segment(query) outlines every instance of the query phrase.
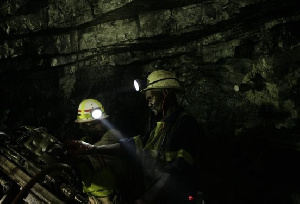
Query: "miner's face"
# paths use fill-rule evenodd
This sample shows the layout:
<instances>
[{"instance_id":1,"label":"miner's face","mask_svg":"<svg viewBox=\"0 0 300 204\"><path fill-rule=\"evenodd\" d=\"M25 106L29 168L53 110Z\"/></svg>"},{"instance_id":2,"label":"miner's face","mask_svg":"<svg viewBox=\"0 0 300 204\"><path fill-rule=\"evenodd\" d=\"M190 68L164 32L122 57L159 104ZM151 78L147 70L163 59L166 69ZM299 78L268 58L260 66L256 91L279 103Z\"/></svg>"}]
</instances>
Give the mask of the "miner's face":
<instances>
[{"instance_id":1,"label":"miner's face","mask_svg":"<svg viewBox=\"0 0 300 204\"><path fill-rule=\"evenodd\" d=\"M160 91L155 91L149 90L147 91L146 91L145 95L148 105L148 106L153 112L156 116L160 116L162 114L163 108L163 93Z\"/></svg>"},{"instance_id":2,"label":"miner's face","mask_svg":"<svg viewBox=\"0 0 300 204\"><path fill-rule=\"evenodd\" d=\"M103 132L107 129L106 128L103 123L99 120L95 121L93 121L80 124L83 126L81 126L84 130L85 131L89 134L89 136L93 137L97 137L101 136L102 132Z\"/></svg>"}]
</instances>

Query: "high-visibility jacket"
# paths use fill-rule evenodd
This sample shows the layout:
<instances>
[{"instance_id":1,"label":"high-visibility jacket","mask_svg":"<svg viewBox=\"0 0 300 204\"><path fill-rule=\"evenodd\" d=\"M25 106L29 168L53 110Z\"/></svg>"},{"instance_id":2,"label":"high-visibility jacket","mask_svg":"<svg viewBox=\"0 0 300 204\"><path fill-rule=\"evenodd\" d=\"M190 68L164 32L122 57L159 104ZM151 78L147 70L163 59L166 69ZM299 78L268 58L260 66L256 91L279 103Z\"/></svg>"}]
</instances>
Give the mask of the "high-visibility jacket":
<instances>
[{"instance_id":1,"label":"high-visibility jacket","mask_svg":"<svg viewBox=\"0 0 300 204\"><path fill-rule=\"evenodd\" d=\"M193 117L182 109L180 109L165 120L157 123L155 128L148 134L144 136L138 136L121 141L122 146L133 146L129 149L135 148L137 156L139 154L143 164L147 188L151 188L161 177L162 173L168 173L177 180L179 185L185 190L181 191L190 191L197 187L197 170L201 156L202 144L202 140L204 137L204 133L201 127L194 117ZM175 196L173 191L173 196Z\"/></svg>"},{"instance_id":2,"label":"high-visibility jacket","mask_svg":"<svg viewBox=\"0 0 300 204\"><path fill-rule=\"evenodd\" d=\"M116 172L118 169L117 165L121 165L120 159L116 157L96 154L97 155L88 155L87 157L89 161L88 163L83 163L79 164L79 167L82 179L83 185L83 191L94 196L102 197L107 196L113 194L115 190L118 190L117 181L117 177ZM93 144L96 145L100 145L113 144L117 142L120 137L120 133L114 129L110 129L102 136L100 140ZM87 142L89 142L87 137L81 139Z\"/></svg>"}]
</instances>

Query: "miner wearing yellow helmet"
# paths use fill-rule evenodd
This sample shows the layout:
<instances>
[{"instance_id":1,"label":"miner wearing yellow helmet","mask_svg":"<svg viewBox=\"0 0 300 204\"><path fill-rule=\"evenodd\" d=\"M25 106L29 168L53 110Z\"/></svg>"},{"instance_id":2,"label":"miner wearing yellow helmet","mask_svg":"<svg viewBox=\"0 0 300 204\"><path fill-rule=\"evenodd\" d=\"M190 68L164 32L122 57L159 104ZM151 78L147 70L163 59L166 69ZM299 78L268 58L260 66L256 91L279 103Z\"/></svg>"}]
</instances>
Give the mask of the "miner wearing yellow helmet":
<instances>
[{"instance_id":1,"label":"miner wearing yellow helmet","mask_svg":"<svg viewBox=\"0 0 300 204\"><path fill-rule=\"evenodd\" d=\"M157 122L155 126L149 133L129 138L120 139L119 144L98 146L88 145L83 145L82 151L88 154L95 152L110 155L121 152L122 158L128 158L133 157L132 151L125 150L135 150L135 156L141 160L144 169L145 191L136 201L136 204L168 204L197 203L201 203L201 200L196 201L197 193L199 189L199 175L204 146L205 137L204 132L201 126L193 116L184 109L178 101L177 96L178 92L184 92L183 86L174 73L166 70L155 70L147 78L146 86L141 88L136 80L134 84L136 89L145 95L148 106L157 118ZM123 151L115 151L118 149Z\"/></svg>"},{"instance_id":2,"label":"miner wearing yellow helmet","mask_svg":"<svg viewBox=\"0 0 300 204\"><path fill-rule=\"evenodd\" d=\"M118 168L120 168L121 163L118 158L104 156L97 154L87 155L88 160L84 162L78 162L79 170L82 178L83 186L83 191L89 196L89 203L94 204L100 203L103 204L112 204L117 195L118 188L117 177ZM109 117L106 113L102 104L97 99L85 99L78 105L78 113L75 122L79 124L86 134L81 140L81 142L97 146L116 143L120 138L120 132L114 129L109 128L107 118ZM81 155L79 149L74 149L72 154L77 156ZM76 144L76 141L72 142Z\"/></svg>"},{"instance_id":3,"label":"miner wearing yellow helmet","mask_svg":"<svg viewBox=\"0 0 300 204\"><path fill-rule=\"evenodd\" d=\"M146 193L135 203L140 204L152 203L177 204L192 202L196 201L196 193L199 189L198 171L204 143L204 132L200 125L192 115L185 110L178 101L177 96L180 93L184 93L184 89L182 84L177 77L175 73L164 70L155 70L147 78L146 86L139 91L144 94L149 108L158 119L156 125L150 133L143 136L133 138L135 147L142 152L142 157L144 168L146 183Z\"/></svg>"}]
</instances>

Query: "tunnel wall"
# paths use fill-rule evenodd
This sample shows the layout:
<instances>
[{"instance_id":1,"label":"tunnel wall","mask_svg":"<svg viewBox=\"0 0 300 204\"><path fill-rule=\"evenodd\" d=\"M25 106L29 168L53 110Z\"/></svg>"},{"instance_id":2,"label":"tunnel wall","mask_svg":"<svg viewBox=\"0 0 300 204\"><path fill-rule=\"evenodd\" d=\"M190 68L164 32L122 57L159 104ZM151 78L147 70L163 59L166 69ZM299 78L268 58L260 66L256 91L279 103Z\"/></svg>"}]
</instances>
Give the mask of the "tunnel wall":
<instances>
[{"instance_id":1,"label":"tunnel wall","mask_svg":"<svg viewBox=\"0 0 300 204\"><path fill-rule=\"evenodd\" d=\"M193 113L199 122L203 122L210 135L214 136L224 131L263 124L273 125L277 128L292 127L297 125L299 105L299 34L297 27L299 23L299 10L295 5L296 1L254 1L169 1L165 2L155 1L83 1L67 0L50 1L3 1L0 6L1 26L0 62L2 127L7 127L16 124L30 124L48 127L53 134L64 135L60 130L73 123L79 102L85 97L98 98L104 105L115 124L126 132L134 135L145 127L140 121L148 114L143 97L133 91L132 80L136 78L146 78L147 74L156 69L164 69L176 72L185 85L186 93L183 104ZM135 126L138 131L131 131Z\"/></svg>"},{"instance_id":2,"label":"tunnel wall","mask_svg":"<svg viewBox=\"0 0 300 204\"><path fill-rule=\"evenodd\" d=\"M13 0L0 2L0 89L1 93L0 108L0 130L21 125L45 126L52 135L63 140L79 136L74 123L79 102L85 98L96 98L103 104L113 126L121 130L124 135L131 136L142 133L148 126L149 112L143 95L134 91L132 81L136 78L146 78L148 73L159 68L176 72L180 80L184 83L186 91L183 104L203 125L208 137L212 141L210 158L222 173L224 187L219 194L237 192L242 198L244 191L239 191L238 181L244 181L244 185L269 188L269 179L250 184L251 176L241 180L234 175L237 171L265 175L265 170L276 166L278 161L271 156L273 151L279 155L279 167L291 152L278 153L278 149L285 149L284 144L294 151L298 151L298 136L294 136L294 131L272 134L268 133L260 135L256 132L250 136L258 136L249 142L249 134L243 134L245 129L268 127L274 130L299 129L300 88L299 83L300 76L299 61L300 48L299 43L299 23L300 15L296 0L285 1L279 0L224 0L218 1L148 0L52 0L44 1ZM284 183L279 182L269 191L280 192L285 187L277 187ZM287 175L289 170L279 168L275 173ZM294 153L291 159L287 166L294 169ZM266 146L260 146L252 142L266 140ZM225 191L226 185L235 185L233 190ZM265 169L265 161L273 162ZM295 194L288 192L288 196L291 200ZM228 172L232 177L226 177ZM249 148L250 143L254 149Z\"/></svg>"}]
</instances>

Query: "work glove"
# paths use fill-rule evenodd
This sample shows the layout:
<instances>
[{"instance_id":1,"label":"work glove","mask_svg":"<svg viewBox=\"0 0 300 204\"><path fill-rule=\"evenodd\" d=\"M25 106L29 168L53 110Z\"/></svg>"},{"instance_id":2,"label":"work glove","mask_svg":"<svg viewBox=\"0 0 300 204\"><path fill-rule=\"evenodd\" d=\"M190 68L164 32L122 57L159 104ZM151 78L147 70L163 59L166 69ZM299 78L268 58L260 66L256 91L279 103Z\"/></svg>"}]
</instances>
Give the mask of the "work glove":
<instances>
[{"instance_id":1,"label":"work glove","mask_svg":"<svg viewBox=\"0 0 300 204\"><path fill-rule=\"evenodd\" d=\"M95 146L90 144L83 141L77 140L71 140L65 144L65 148L68 154L75 156L82 155L86 155L93 154L94 148Z\"/></svg>"}]
</instances>

